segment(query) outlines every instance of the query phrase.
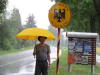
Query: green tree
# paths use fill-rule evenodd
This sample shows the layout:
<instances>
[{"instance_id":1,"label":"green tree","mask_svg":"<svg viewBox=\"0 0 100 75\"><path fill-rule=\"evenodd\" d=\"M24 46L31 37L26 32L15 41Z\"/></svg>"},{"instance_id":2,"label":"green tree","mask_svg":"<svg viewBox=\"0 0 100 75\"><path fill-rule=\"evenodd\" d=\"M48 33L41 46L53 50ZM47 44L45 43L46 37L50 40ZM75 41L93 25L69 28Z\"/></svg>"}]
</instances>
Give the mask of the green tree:
<instances>
[{"instance_id":1,"label":"green tree","mask_svg":"<svg viewBox=\"0 0 100 75\"><path fill-rule=\"evenodd\" d=\"M100 32L99 28L98 30L100 23L99 24L100 20L98 22L98 17L95 19L90 17L93 17L97 12L98 11L100 10L100 9L98 9L100 6L100 1L98 0L53 0L56 2L63 2L68 4L71 10L71 14L72 16L71 21L68 27L64 29L66 30L64 31L74 31L89 32L96 32L100 33ZM96 23L92 21L96 20ZM96 8L97 11L95 11ZM95 4L95 9L94 7Z\"/></svg>"},{"instance_id":2,"label":"green tree","mask_svg":"<svg viewBox=\"0 0 100 75\"><path fill-rule=\"evenodd\" d=\"M96 12L95 14L91 16L91 23L92 27L91 28L93 32L98 32L100 35L100 28L99 30L100 20L100 0L93 0L94 4L94 5ZM92 28L93 26L94 30Z\"/></svg>"},{"instance_id":3,"label":"green tree","mask_svg":"<svg viewBox=\"0 0 100 75\"><path fill-rule=\"evenodd\" d=\"M3 13L5 10L6 6L8 2L8 0L0 0L0 13Z\"/></svg>"},{"instance_id":4,"label":"green tree","mask_svg":"<svg viewBox=\"0 0 100 75\"><path fill-rule=\"evenodd\" d=\"M1 28L0 33L0 50L9 50L13 48L14 49L18 49L24 47L32 46L33 42L34 41L27 41L20 39L16 39L16 34L17 34L23 29L21 21L21 17L18 9L16 8L14 8L11 14L8 14L8 12L3 13L0 15L2 18L0 20L0 30Z\"/></svg>"},{"instance_id":5,"label":"green tree","mask_svg":"<svg viewBox=\"0 0 100 75\"><path fill-rule=\"evenodd\" d=\"M94 1L94 5L97 12L98 13L100 14L100 0L92 0Z\"/></svg>"},{"instance_id":6,"label":"green tree","mask_svg":"<svg viewBox=\"0 0 100 75\"><path fill-rule=\"evenodd\" d=\"M19 31L23 29L22 26L20 13L18 9L16 8L14 8L12 14L11 13L11 18L10 18L13 24L11 24L15 27L17 27L15 28L19 30Z\"/></svg>"},{"instance_id":7,"label":"green tree","mask_svg":"<svg viewBox=\"0 0 100 75\"><path fill-rule=\"evenodd\" d=\"M0 21L1 21L0 26L1 29L0 34L1 35L0 38L1 42L0 40L0 45L1 47L0 48L4 50L8 50L12 48L21 48L21 41L23 41L15 38L17 37L15 37L17 33L21 30L22 26L21 25L21 19L20 14L18 9L14 8L12 14L11 15L7 14L7 13L6 11L3 15L2 13L2 19Z\"/></svg>"},{"instance_id":8,"label":"green tree","mask_svg":"<svg viewBox=\"0 0 100 75\"><path fill-rule=\"evenodd\" d=\"M27 28L31 28L36 27L34 17L33 13L32 15L29 15L27 19L25 27Z\"/></svg>"},{"instance_id":9,"label":"green tree","mask_svg":"<svg viewBox=\"0 0 100 75\"><path fill-rule=\"evenodd\" d=\"M18 9L16 8L14 8L10 18L9 17L9 22L11 29L10 27L10 32L11 40L10 38L12 46L15 48L21 48L21 41L23 41L15 38L17 37L15 37L17 33L21 31L22 29L21 21L21 17Z\"/></svg>"},{"instance_id":10,"label":"green tree","mask_svg":"<svg viewBox=\"0 0 100 75\"><path fill-rule=\"evenodd\" d=\"M4 50L3 49L5 50L13 48L12 47L10 41L10 26L7 24L9 24L9 20L7 19L5 14L7 13L3 13L2 16L2 18L0 20L0 49Z\"/></svg>"}]
</instances>

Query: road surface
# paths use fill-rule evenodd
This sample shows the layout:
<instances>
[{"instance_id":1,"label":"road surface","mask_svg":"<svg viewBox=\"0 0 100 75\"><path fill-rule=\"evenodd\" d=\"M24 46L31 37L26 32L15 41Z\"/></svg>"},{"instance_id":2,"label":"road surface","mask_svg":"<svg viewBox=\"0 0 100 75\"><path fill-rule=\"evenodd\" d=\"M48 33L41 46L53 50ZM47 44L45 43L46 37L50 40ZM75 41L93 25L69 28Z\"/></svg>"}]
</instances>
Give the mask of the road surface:
<instances>
[{"instance_id":1,"label":"road surface","mask_svg":"<svg viewBox=\"0 0 100 75\"><path fill-rule=\"evenodd\" d=\"M29 50L21 52L11 54L5 55L0 56L0 75L34 75L35 65L35 60L37 60L33 57L32 52L33 54L33 50ZM52 62L56 60L56 50L58 50L54 47L51 47L51 56ZM98 63L100 63L100 56L96 55L97 64Z\"/></svg>"},{"instance_id":2,"label":"road surface","mask_svg":"<svg viewBox=\"0 0 100 75\"><path fill-rule=\"evenodd\" d=\"M33 57L32 52L33 54L33 50L27 50L27 51L15 53L11 54L5 55L0 56L0 75L34 75L35 65L35 60L37 60ZM56 50L58 50L54 47L51 47L51 60L52 58L51 62L55 61L56 59Z\"/></svg>"}]
</instances>

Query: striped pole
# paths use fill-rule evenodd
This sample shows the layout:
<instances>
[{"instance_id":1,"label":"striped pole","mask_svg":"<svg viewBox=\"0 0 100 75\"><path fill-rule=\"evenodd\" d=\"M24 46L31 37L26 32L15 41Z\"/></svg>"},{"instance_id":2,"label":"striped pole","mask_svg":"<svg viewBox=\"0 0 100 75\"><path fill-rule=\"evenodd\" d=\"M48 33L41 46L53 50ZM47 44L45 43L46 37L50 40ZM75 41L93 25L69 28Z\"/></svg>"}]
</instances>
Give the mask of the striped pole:
<instances>
[{"instance_id":1,"label":"striped pole","mask_svg":"<svg viewBox=\"0 0 100 75\"><path fill-rule=\"evenodd\" d=\"M59 75L59 58L60 46L60 28L58 28L58 36L57 49L57 58L56 71L56 75Z\"/></svg>"}]
</instances>

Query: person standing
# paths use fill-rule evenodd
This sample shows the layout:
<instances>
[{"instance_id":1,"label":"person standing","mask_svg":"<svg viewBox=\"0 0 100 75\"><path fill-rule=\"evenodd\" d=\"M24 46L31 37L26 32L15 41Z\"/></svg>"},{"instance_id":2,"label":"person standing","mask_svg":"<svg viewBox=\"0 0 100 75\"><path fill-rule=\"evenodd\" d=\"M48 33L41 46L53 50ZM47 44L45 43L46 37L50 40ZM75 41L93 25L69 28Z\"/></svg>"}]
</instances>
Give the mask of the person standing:
<instances>
[{"instance_id":1,"label":"person standing","mask_svg":"<svg viewBox=\"0 0 100 75\"><path fill-rule=\"evenodd\" d=\"M50 67L50 46L46 44L45 45L45 41L47 38L48 37L40 36L39 35L38 40L40 43L35 45L33 53L34 56L36 56L36 62L35 71L35 75L42 75L40 74L44 75L48 75L48 67Z\"/></svg>"}]
</instances>

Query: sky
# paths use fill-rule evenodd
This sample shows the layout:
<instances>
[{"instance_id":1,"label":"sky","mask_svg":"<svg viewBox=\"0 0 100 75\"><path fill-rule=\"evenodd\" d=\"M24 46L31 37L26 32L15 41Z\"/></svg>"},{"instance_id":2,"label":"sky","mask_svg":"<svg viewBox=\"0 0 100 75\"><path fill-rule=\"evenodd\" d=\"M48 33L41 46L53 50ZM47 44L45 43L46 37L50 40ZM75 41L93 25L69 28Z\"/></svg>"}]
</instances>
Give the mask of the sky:
<instances>
[{"instance_id":1,"label":"sky","mask_svg":"<svg viewBox=\"0 0 100 75\"><path fill-rule=\"evenodd\" d=\"M14 8L18 8L21 16L22 24L24 25L26 21L28 16L31 14L33 14L35 18L36 24L37 27L41 28L48 29L48 27L50 24L48 18L48 14L49 10L54 3L54 2L49 1L51 0L8 0L9 2L7 6L7 10L10 11Z\"/></svg>"},{"instance_id":2,"label":"sky","mask_svg":"<svg viewBox=\"0 0 100 75\"><path fill-rule=\"evenodd\" d=\"M21 16L22 23L24 26L25 22L26 24L27 18L30 14L33 14L35 18L36 24L37 27L40 28L48 29L49 24L50 25L48 17L48 14L49 10L51 7L52 6L56 3L54 2L49 1L51 0L7 0L9 1L7 6L7 10L10 11L14 9L12 8L18 8ZM64 33L63 31L63 35L66 35L65 31Z\"/></svg>"}]
</instances>

